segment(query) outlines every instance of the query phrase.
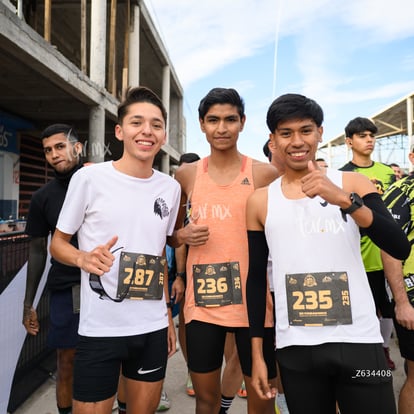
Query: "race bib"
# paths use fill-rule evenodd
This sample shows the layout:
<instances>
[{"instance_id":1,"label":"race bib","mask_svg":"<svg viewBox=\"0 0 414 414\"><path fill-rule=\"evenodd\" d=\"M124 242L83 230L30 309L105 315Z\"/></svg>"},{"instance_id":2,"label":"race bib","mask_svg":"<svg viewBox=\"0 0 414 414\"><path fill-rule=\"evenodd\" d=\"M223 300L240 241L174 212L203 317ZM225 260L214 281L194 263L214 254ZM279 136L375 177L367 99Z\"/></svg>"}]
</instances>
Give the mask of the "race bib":
<instances>
[{"instance_id":1,"label":"race bib","mask_svg":"<svg viewBox=\"0 0 414 414\"><path fill-rule=\"evenodd\" d=\"M411 274L404 276L404 280L405 288L408 298L412 306L414 306L414 274Z\"/></svg>"},{"instance_id":2,"label":"race bib","mask_svg":"<svg viewBox=\"0 0 414 414\"><path fill-rule=\"evenodd\" d=\"M211 307L218 307L233 304L242 304L241 279L240 275L239 262L224 262L226 263L204 264L193 265L194 293L196 306Z\"/></svg>"},{"instance_id":3,"label":"race bib","mask_svg":"<svg viewBox=\"0 0 414 414\"><path fill-rule=\"evenodd\" d=\"M120 256L118 282L117 299L123 296L127 299L148 300L157 300L162 299L164 287L165 267L166 261L165 257L127 252L122 251Z\"/></svg>"},{"instance_id":4,"label":"race bib","mask_svg":"<svg viewBox=\"0 0 414 414\"><path fill-rule=\"evenodd\" d=\"M286 274L286 288L288 312L289 324L293 326L320 326L352 324L352 319L351 302L348 281L348 277L346 272L319 272L315 273Z\"/></svg>"}]
</instances>

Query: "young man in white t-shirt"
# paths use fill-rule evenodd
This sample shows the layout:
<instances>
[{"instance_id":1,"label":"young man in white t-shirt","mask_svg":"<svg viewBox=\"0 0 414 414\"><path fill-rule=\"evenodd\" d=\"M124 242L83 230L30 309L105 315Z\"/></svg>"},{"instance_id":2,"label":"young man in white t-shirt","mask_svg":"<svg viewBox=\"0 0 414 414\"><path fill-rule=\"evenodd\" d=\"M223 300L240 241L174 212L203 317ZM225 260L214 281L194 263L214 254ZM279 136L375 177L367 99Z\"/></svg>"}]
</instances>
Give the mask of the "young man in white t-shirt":
<instances>
[{"instance_id":1,"label":"young man in white t-shirt","mask_svg":"<svg viewBox=\"0 0 414 414\"><path fill-rule=\"evenodd\" d=\"M174 179L152 168L154 158L166 140L166 111L157 95L147 88L139 87L128 90L125 100L118 107L118 123L115 128L115 135L125 146L120 160L100 163L81 170L72 178L51 245L51 253L59 261L82 269L81 281L80 338L75 360L73 414L111 414L117 387L120 370L125 378L126 400L129 413L154 412L158 407L168 357L176 351L176 335L171 315L167 283L166 261L163 255L167 238L173 234L180 198L180 187ZM70 244L70 236L78 233L79 250Z\"/></svg>"}]
</instances>

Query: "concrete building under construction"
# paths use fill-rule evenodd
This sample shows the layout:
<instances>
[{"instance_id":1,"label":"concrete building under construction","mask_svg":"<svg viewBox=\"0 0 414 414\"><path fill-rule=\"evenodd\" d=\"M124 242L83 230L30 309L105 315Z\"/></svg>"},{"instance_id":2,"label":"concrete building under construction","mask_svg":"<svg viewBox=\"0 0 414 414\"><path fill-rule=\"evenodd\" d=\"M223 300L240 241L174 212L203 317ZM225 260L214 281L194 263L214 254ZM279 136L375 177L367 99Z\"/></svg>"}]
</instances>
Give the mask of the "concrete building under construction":
<instances>
[{"instance_id":1,"label":"concrete building under construction","mask_svg":"<svg viewBox=\"0 0 414 414\"><path fill-rule=\"evenodd\" d=\"M72 123L85 143L85 159L94 162L119 158L123 146L114 137L117 105L127 87L141 85L149 87L161 97L168 113L168 142L156 158L155 167L169 174L170 165L176 163L185 146L185 125L183 115L183 91L166 50L142 0L0 0L0 170L2 177L0 188L0 218L25 216L35 180L45 182L42 176L45 171L44 158L37 137L40 131L49 124L59 122Z\"/></svg>"},{"instance_id":2,"label":"concrete building under construction","mask_svg":"<svg viewBox=\"0 0 414 414\"><path fill-rule=\"evenodd\" d=\"M84 161L98 162L120 158L123 146L114 136L118 104L129 86L147 86L160 96L168 112L167 141L156 157L154 168L169 174L185 149L185 123L183 113L183 91L167 52L143 0L0 0L0 309L3 313L0 325L0 346L2 353L0 360L0 412L13 411L42 380L50 369L44 361L48 306L45 294L39 299L38 313L44 328L38 337L27 337L21 322L25 279L24 267L27 260L28 241L23 231L32 193L51 179L52 171L47 166L39 137L41 131L51 123L66 123L74 126L84 144Z\"/></svg>"}]
</instances>

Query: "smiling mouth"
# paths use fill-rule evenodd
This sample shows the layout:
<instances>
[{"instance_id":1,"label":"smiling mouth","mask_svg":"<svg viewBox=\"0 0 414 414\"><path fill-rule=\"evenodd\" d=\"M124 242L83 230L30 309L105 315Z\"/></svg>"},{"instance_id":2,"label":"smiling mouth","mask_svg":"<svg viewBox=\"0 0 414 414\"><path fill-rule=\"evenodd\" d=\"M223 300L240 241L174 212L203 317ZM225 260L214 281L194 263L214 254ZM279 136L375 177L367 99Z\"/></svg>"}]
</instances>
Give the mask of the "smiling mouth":
<instances>
[{"instance_id":1,"label":"smiling mouth","mask_svg":"<svg viewBox=\"0 0 414 414\"><path fill-rule=\"evenodd\" d=\"M307 155L307 151L304 151L300 152L290 152L289 155L294 158L302 158L306 156Z\"/></svg>"},{"instance_id":2,"label":"smiling mouth","mask_svg":"<svg viewBox=\"0 0 414 414\"><path fill-rule=\"evenodd\" d=\"M144 141L137 141L136 140L137 144L144 146L150 147L154 145L153 144L152 142Z\"/></svg>"}]
</instances>

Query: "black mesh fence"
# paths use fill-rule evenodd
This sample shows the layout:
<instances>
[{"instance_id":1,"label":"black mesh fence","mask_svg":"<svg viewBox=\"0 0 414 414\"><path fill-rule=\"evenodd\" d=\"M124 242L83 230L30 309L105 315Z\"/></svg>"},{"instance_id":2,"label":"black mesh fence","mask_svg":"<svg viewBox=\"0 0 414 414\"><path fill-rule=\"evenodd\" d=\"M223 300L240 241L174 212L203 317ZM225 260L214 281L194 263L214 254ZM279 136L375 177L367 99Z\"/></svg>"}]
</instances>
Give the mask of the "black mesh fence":
<instances>
[{"instance_id":1,"label":"black mesh fence","mask_svg":"<svg viewBox=\"0 0 414 414\"><path fill-rule=\"evenodd\" d=\"M48 328L49 316L49 296L46 289L41 297L37 309L38 318L41 328L39 333L35 336L27 335L18 361L15 373L9 403L8 410L11 414L22 403L50 376L54 373L56 366L55 352L46 346L46 340ZM21 234L6 235L0 236L0 293L1 295L19 271L27 261L28 257L29 240L28 236Z\"/></svg>"}]
</instances>

